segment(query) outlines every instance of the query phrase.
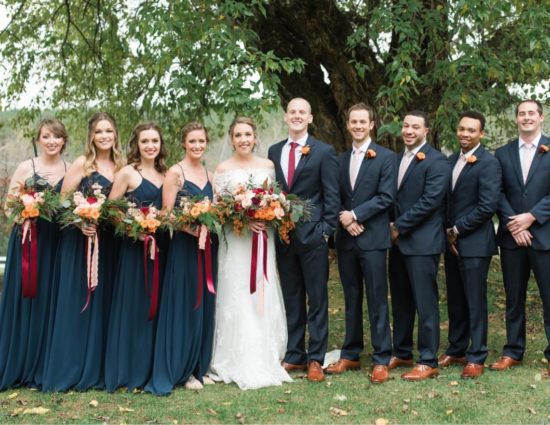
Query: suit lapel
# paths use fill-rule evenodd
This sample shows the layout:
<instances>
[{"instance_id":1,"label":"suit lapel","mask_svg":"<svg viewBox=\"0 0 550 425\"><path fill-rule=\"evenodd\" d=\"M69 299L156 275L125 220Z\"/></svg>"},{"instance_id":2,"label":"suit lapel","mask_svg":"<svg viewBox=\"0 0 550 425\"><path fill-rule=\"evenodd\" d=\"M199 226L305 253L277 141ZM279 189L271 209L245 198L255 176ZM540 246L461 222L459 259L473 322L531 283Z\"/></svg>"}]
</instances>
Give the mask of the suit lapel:
<instances>
[{"instance_id":1,"label":"suit lapel","mask_svg":"<svg viewBox=\"0 0 550 425\"><path fill-rule=\"evenodd\" d=\"M360 182L366 173L371 163L376 158L367 158L365 155L362 160L358 174L356 179L355 186L352 191L355 192L360 185ZM374 151L374 152L378 151L376 150L376 146L375 144L371 142L370 146L369 144L369 149Z\"/></svg>"},{"instance_id":2,"label":"suit lapel","mask_svg":"<svg viewBox=\"0 0 550 425\"><path fill-rule=\"evenodd\" d=\"M400 186L401 189L404 185L407 179L412 172L416 166L420 161L418 158L418 152L422 152L427 155L427 151L429 150L429 146L427 142L426 143L415 155L411 161L405 173Z\"/></svg>"},{"instance_id":3,"label":"suit lapel","mask_svg":"<svg viewBox=\"0 0 550 425\"><path fill-rule=\"evenodd\" d=\"M546 142L542 136L541 138L538 145L537 144L536 152L531 165L525 184L527 186L529 183L536 169L540 163L544 154L540 150L540 146Z\"/></svg>"},{"instance_id":4,"label":"suit lapel","mask_svg":"<svg viewBox=\"0 0 550 425\"><path fill-rule=\"evenodd\" d=\"M524 185L521 167L521 163L519 155L519 141L520 140L516 139L508 145L509 151L510 160L518 181L520 185Z\"/></svg>"},{"instance_id":5,"label":"suit lapel","mask_svg":"<svg viewBox=\"0 0 550 425\"><path fill-rule=\"evenodd\" d=\"M274 151L273 157L275 160L275 164L276 180L281 182L281 187L284 191L289 192L288 186L283 171L281 167L281 160L282 148L287 141L283 141L276 144L273 148L273 153Z\"/></svg>"},{"instance_id":6,"label":"suit lapel","mask_svg":"<svg viewBox=\"0 0 550 425\"><path fill-rule=\"evenodd\" d=\"M459 185L460 181L465 177L472 167L475 166L475 162L471 163L467 162L461 171L461 172L458 177L454 188L453 193ZM482 145L480 145L475 151L472 155L477 157L475 158L479 159L484 153L484 149ZM456 160L455 162L454 164L456 164ZM457 158L458 160L458 155ZM454 169L454 165L453 166Z\"/></svg>"},{"instance_id":7,"label":"suit lapel","mask_svg":"<svg viewBox=\"0 0 550 425\"><path fill-rule=\"evenodd\" d=\"M297 182L299 180L299 176L302 171L307 164L309 160L310 156L315 154L314 150L315 150L314 142L311 136L308 136L305 146L309 145L310 147L310 152L306 155L302 154L295 170L294 176L293 179L293 184Z\"/></svg>"},{"instance_id":8,"label":"suit lapel","mask_svg":"<svg viewBox=\"0 0 550 425\"><path fill-rule=\"evenodd\" d=\"M348 192L350 193L354 192L351 186L350 176L350 172L351 160L353 149L346 151L343 162L342 170L342 178L345 183L345 187Z\"/></svg>"}]
</instances>

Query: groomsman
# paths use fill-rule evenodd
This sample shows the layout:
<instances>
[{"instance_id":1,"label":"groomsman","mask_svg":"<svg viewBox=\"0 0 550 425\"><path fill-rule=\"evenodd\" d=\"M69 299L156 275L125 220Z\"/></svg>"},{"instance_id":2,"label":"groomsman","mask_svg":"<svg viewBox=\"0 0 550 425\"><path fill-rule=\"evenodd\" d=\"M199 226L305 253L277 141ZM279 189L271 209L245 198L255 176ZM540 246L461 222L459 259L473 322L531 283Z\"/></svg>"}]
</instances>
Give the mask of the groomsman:
<instances>
[{"instance_id":1,"label":"groomsman","mask_svg":"<svg viewBox=\"0 0 550 425\"><path fill-rule=\"evenodd\" d=\"M501 371L520 364L523 358L526 344L526 325L525 306L527 283L532 269L538 286L543 303L545 333L549 342L544 353L546 358L550 363L550 152L550 139L542 134L542 125L544 120L542 104L534 100L526 100L519 103L516 108L516 120L520 137L498 149L495 154L502 168L503 195L499 204L499 228L497 234L497 241L500 247L502 272L506 297L506 319L507 341L500 358L489 367L494 370Z\"/></svg>"},{"instance_id":2,"label":"groomsman","mask_svg":"<svg viewBox=\"0 0 550 425\"><path fill-rule=\"evenodd\" d=\"M468 111L461 114L457 130L457 135L461 150L450 157L450 162L452 169L452 182L448 190L446 224L447 238L449 249L445 254L445 265L449 322L448 338L449 344L445 354L441 355L438 360L439 367L446 367L453 364L464 365L461 378L478 378L483 372L488 352L487 345L488 313L487 308L487 277L492 255L497 253L496 239L492 218L497 209L501 191L501 170L498 160L485 150L480 141L484 135L485 118L480 112Z\"/></svg>"},{"instance_id":3,"label":"groomsman","mask_svg":"<svg viewBox=\"0 0 550 425\"><path fill-rule=\"evenodd\" d=\"M313 120L310 104L303 98L294 98L288 104L284 118L289 130L288 138L270 147L267 157L275 163L276 178L286 192L297 195L312 202L311 220L298 226L291 236L290 246L276 240L277 260L287 318L288 336L287 350L283 364L287 371L306 370L309 381L324 381L324 373L322 369L328 341L328 294L327 287L329 267L328 258L328 239L333 233L338 222L339 201L338 186L338 161L333 148L308 134L308 126ZM307 352L305 345L306 323L309 333L309 346Z\"/></svg>"},{"instance_id":4,"label":"groomsman","mask_svg":"<svg viewBox=\"0 0 550 425\"><path fill-rule=\"evenodd\" d=\"M401 133L406 148L397 158L398 167L397 190L394 212L395 220L390 224L392 239L395 244L390 251L389 264L389 275L394 326L393 331L394 350L389 366L390 370L400 366L412 366L413 332L416 311L418 314L418 347L420 356L416 365L408 372L401 375L402 379L413 381L423 380L438 375L437 353L439 345L439 325L438 292L436 279L440 254L445 250L444 213L444 199L450 179L450 168L446 157L426 143L426 139L429 129L428 119L425 113L420 111L412 111L405 116Z\"/></svg>"},{"instance_id":5,"label":"groomsman","mask_svg":"<svg viewBox=\"0 0 550 425\"><path fill-rule=\"evenodd\" d=\"M373 368L370 382L379 383L387 381L389 377L388 366L392 351L388 307L388 288L386 268L386 254L391 245L389 225L395 190L395 153L373 142L369 136L374 124L374 111L371 107L359 102L347 111L347 129L353 139L353 148L339 156L340 164L340 224L337 229L336 240L339 271L345 298L345 310L346 332L340 359L326 369L328 373L341 373L348 370L361 368L360 354L364 347L363 338L363 284L366 291L373 352Z\"/></svg>"}]
</instances>

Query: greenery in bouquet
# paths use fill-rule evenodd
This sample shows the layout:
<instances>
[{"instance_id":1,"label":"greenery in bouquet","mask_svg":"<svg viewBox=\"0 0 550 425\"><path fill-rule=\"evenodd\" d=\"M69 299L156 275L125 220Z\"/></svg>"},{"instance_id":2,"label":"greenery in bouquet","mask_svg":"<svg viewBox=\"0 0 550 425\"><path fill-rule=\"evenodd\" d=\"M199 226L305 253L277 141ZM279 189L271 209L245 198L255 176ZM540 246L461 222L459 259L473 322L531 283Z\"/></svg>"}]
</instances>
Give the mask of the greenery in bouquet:
<instances>
[{"instance_id":1,"label":"greenery in bouquet","mask_svg":"<svg viewBox=\"0 0 550 425\"><path fill-rule=\"evenodd\" d=\"M62 227L75 226L80 227L85 223L92 224L96 224L101 220L106 219L106 208L104 208L106 197L102 192L102 186L96 183L91 186L91 193L87 194L77 191L70 194L61 202L61 208L59 216L59 221Z\"/></svg>"},{"instance_id":2,"label":"greenery in bouquet","mask_svg":"<svg viewBox=\"0 0 550 425\"><path fill-rule=\"evenodd\" d=\"M54 189L48 188L39 191L35 189L37 185L47 187L47 180L31 178L20 184L17 193L8 194L5 204L5 210L10 222L21 224L26 220L31 219L42 218L50 222L60 207L59 195Z\"/></svg>"},{"instance_id":3,"label":"greenery in bouquet","mask_svg":"<svg viewBox=\"0 0 550 425\"><path fill-rule=\"evenodd\" d=\"M187 228L203 225L210 231L220 235L222 234L223 225L225 222L225 216L222 210L207 197L181 197L179 202L163 221L163 227L167 228L172 236L173 231L183 231Z\"/></svg>"},{"instance_id":4,"label":"greenery in bouquet","mask_svg":"<svg viewBox=\"0 0 550 425\"><path fill-rule=\"evenodd\" d=\"M154 235L162 223L162 212L154 206L143 206L139 207L134 203L123 199L119 200L107 200L104 206L105 212L106 220L113 224L115 229L115 234L130 238L134 240L142 240L144 236L150 235Z\"/></svg>"},{"instance_id":5,"label":"greenery in bouquet","mask_svg":"<svg viewBox=\"0 0 550 425\"><path fill-rule=\"evenodd\" d=\"M266 180L259 186L250 179L245 185L239 185L231 192L220 194L217 203L231 224L235 233L241 234L250 221L262 221L276 228L280 239L287 244L290 242L290 233L299 222L304 222L310 220L311 206L310 201L301 199L297 195L284 193L277 184Z\"/></svg>"}]
</instances>

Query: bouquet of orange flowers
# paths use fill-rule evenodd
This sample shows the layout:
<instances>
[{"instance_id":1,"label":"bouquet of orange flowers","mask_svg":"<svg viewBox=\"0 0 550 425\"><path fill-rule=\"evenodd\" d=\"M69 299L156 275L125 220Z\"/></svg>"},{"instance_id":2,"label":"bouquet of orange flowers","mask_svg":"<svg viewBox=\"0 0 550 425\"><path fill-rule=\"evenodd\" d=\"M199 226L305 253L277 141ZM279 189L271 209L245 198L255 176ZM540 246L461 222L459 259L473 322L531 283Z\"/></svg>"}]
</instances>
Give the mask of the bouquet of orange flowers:
<instances>
[{"instance_id":1,"label":"bouquet of orange flowers","mask_svg":"<svg viewBox=\"0 0 550 425\"><path fill-rule=\"evenodd\" d=\"M225 217L222 211L207 197L182 197L179 202L163 221L163 227L167 228L172 235L174 230L181 231L190 227L204 225L210 231L218 234L222 234L222 226L225 221Z\"/></svg>"},{"instance_id":2,"label":"bouquet of orange flowers","mask_svg":"<svg viewBox=\"0 0 550 425\"><path fill-rule=\"evenodd\" d=\"M11 222L22 224L29 219L35 219L39 217L51 222L55 212L60 208L59 195L52 189L46 189L38 192L34 188L35 181L32 177L25 182L20 184L17 193L12 194L8 194L5 205L6 212Z\"/></svg>"},{"instance_id":3,"label":"bouquet of orange flowers","mask_svg":"<svg viewBox=\"0 0 550 425\"><path fill-rule=\"evenodd\" d=\"M71 225L79 227L85 223L92 224L96 224L103 218L105 218L105 210L103 207L107 198L102 192L102 186L96 183L91 186L92 194L86 195L79 191L74 192L71 196L67 198L61 203L62 209L59 220L63 227Z\"/></svg>"},{"instance_id":4,"label":"bouquet of orange flowers","mask_svg":"<svg viewBox=\"0 0 550 425\"><path fill-rule=\"evenodd\" d=\"M234 189L232 193L221 194L217 202L220 210L224 211L228 219L232 223L234 232L240 234L247 224L251 221L264 221L277 229L280 239L287 244L290 242L289 234L296 226L298 222L306 221L310 218L311 205L309 201L304 200L293 194L285 194L276 183L270 182L266 179L261 186L257 186L251 181Z\"/></svg>"},{"instance_id":5,"label":"bouquet of orange flowers","mask_svg":"<svg viewBox=\"0 0 550 425\"><path fill-rule=\"evenodd\" d=\"M134 203L122 199L120 200L107 200L104 206L106 219L114 225L115 230L115 234L129 237L134 240L141 240L147 235L154 235L157 229L161 226L162 214L155 206L145 206L139 207Z\"/></svg>"}]
</instances>

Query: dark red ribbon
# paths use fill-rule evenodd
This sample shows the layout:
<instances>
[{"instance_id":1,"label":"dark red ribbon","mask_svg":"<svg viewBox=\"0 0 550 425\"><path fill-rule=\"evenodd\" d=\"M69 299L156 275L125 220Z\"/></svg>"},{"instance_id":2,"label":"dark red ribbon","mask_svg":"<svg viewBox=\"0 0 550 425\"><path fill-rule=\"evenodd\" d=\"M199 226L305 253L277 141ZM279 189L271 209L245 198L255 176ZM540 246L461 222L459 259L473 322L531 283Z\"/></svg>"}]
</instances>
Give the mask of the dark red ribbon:
<instances>
[{"instance_id":1,"label":"dark red ribbon","mask_svg":"<svg viewBox=\"0 0 550 425\"><path fill-rule=\"evenodd\" d=\"M212 251L210 233L211 232L207 231L204 250L199 247L197 248L198 268L197 297L195 308L196 311L202 302L203 292L203 286L204 282L203 267L204 266L206 274L206 284L208 292L214 295L216 294L214 284L212 269Z\"/></svg>"},{"instance_id":2,"label":"dark red ribbon","mask_svg":"<svg viewBox=\"0 0 550 425\"><path fill-rule=\"evenodd\" d=\"M260 233L254 231L252 241L251 265L250 280L250 294L256 293L256 278L257 274L258 252L258 241ZM263 276L265 281L268 281L267 274L267 233L265 229L261 233L263 237L263 257L262 261L263 267Z\"/></svg>"},{"instance_id":3,"label":"dark red ribbon","mask_svg":"<svg viewBox=\"0 0 550 425\"><path fill-rule=\"evenodd\" d=\"M99 232L96 232L94 236L87 236L86 241L86 246L85 253L87 272L87 295L85 304L80 312L83 313L87 309L91 300L91 295L95 290L97 286L92 285L93 274L94 272L93 259L90 259L89 255L89 247L91 247L92 255L93 256L96 244L99 245ZM99 270L95 270L96 273Z\"/></svg>"},{"instance_id":4,"label":"dark red ribbon","mask_svg":"<svg viewBox=\"0 0 550 425\"><path fill-rule=\"evenodd\" d=\"M144 265L144 277L146 290L150 299L150 306L148 316L148 320L152 320L156 316L158 305L159 279L159 264L157 244L153 235L147 235L144 239L143 261ZM149 256L148 253L150 244L152 244L152 249L154 249L153 270L153 276L152 289L149 288L148 265Z\"/></svg>"},{"instance_id":5,"label":"dark red ribbon","mask_svg":"<svg viewBox=\"0 0 550 425\"><path fill-rule=\"evenodd\" d=\"M37 292L38 250L38 232L36 220L29 220L28 225L28 235L25 229L23 230L22 251L22 294L24 298L34 298ZM25 226L26 222L22 225Z\"/></svg>"}]
</instances>

